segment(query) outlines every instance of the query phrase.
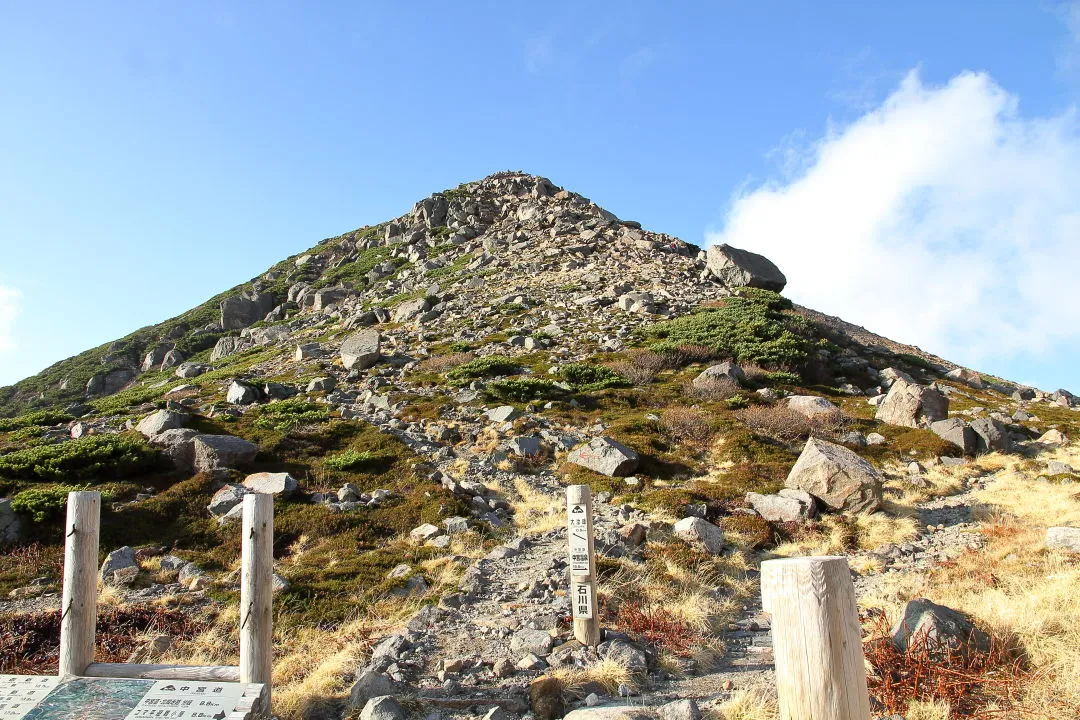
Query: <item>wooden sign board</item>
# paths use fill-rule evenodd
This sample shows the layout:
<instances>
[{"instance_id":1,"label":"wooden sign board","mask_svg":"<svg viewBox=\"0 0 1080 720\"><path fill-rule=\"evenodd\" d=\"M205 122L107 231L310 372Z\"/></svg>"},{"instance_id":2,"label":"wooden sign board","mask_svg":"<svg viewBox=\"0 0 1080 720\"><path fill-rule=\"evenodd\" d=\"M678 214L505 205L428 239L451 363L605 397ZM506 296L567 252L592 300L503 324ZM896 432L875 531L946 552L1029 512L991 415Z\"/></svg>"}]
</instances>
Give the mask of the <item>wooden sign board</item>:
<instances>
[{"instance_id":1,"label":"wooden sign board","mask_svg":"<svg viewBox=\"0 0 1080 720\"><path fill-rule=\"evenodd\" d=\"M160 680L73 677L66 678L0 675L0 720L177 720L250 720L262 706L263 685L255 684Z\"/></svg>"}]
</instances>

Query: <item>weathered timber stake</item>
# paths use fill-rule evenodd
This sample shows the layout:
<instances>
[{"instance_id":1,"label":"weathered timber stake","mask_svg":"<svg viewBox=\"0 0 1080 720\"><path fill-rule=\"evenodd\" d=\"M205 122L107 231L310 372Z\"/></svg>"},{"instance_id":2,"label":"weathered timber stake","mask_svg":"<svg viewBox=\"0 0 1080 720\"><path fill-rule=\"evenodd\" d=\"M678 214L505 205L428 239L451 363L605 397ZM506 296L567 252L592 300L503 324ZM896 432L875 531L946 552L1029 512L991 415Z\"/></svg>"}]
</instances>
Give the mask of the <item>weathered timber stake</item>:
<instances>
[{"instance_id":1,"label":"weathered timber stake","mask_svg":"<svg viewBox=\"0 0 1080 720\"><path fill-rule=\"evenodd\" d=\"M252 492L243 498L241 591L240 612L240 683L264 683L268 689L267 704L269 709L272 662L272 649L273 495Z\"/></svg>"},{"instance_id":2,"label":"weathered timber stake","mask_svg":"<svg viewBox=\"0 0 1080 720\"><path fill-rule=\"evenodd\" d=\"M574 637L585 646L597 646L600 642L600 626L596 590L596 571L591 490L589 485L570 485L567 490L568 534L571 576L570 587Z\"/></svg>"},{"instance_id":3,"label":"weathered timber stake","mask_svg":"<svg viewBox=\"0 0 1080 720\"><path fill-rule=\"evenodd\" d=\"M59 676L81 675L94 658L97 611L97 582L100 510L100 494L94 490L68 493L67 513L65 527L65 548L61 613L61 632L59 654Z\"/></svg>"},{"instance_id":4,"label":"weathered timber stake","mask_svg":"<svg viewBox=\"0 0 1080 720\"><path fill-rule=\"evenodd\" d=\"M761 566L761 576L763 608L772 615L776 676L781 720L870 720L871 716L855 594L846 557L811 557L765 561Z\"/></svg>"}]
</instances>

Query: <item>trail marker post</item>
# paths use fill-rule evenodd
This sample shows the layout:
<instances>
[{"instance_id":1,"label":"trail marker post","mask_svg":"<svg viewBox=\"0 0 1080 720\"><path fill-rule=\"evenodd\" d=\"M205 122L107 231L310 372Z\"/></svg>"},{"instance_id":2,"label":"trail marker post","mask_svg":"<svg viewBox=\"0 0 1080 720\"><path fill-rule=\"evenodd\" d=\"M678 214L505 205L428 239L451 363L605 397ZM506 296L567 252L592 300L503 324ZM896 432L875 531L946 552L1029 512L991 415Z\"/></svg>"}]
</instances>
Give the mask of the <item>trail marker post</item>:
<instances>
[{"instance_id":1,"label":"trail marker post","mask_svg":"<svg viewBox=\"0 0 1080 720\"><path fill-rule=\"evenodd\" d=\"M573 620L574 637L585 646L597 646L600 641L600 626L596 588L596 571L591 488L587 485L573 485L567 487L568 538L570 574L570 596Z\"/></svg>"},{"instance_id":2,"label":"trail marker post","mask_svg":"<svg viewBox=\"0 0 1080 720\"><path fill-rule=\"evenodd\" d=\"M771 614L777 686L781 720L803 720L807 718L827 718L831 720L870 720L871 716L856 600L847 560L843 557L809 557L766 561L761 564L761 582L763 609Z\"/></svg>"}]
</instances>

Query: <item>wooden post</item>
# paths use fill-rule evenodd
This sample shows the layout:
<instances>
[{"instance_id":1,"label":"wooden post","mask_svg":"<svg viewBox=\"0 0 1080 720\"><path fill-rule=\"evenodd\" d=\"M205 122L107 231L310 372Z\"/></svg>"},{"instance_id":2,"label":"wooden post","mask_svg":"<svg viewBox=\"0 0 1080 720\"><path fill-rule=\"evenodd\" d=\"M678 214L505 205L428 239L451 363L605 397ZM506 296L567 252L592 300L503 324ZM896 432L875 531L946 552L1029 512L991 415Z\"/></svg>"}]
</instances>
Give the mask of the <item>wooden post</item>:
<instances>
[{"instance_id":1,"label":"wooden post","mask_svg":"<svg viewBox=\"0 0 1080 720\"><path fill-rule=\"evenodd\" d=\"M61 612L61 631L59 654L59 676L81 675L94 658L97 611L97 585L100 509L100 493L91 491L69 492L65 530L65 550Z\"/></svg>"},{"instance_id":2,"label":"wooden post","mask_svg":"<svg viewBox=\"0 0 1080 720\"><path fill-rule=\"evenodd\" d=\"M570 596L573 618L574 637L585 646L597 646L600 642L600 625L596 589L596 571L591 490L589 485L573 485L567 487L568 533L570 571Z\"/></svg>"},{"instance_id":3,"label":"wooden post","mask_svg":"<svg viewBox=\"0 0 1080 720\"><path fill-rule=\"evenodd\" d=\"M871 716L855 594L847 561L845 557L812 557L766 561L761 564L761 576L763 608L772 615L772 629L781 720L870 720Z\"/></svg>"},{"instance_id":4,"label":"wooden post","mask_svg":"<svg viewBox=\"0 0 1080 720\"><path fill-rule=\"evenodd\" d=\"M251 493L243 497L241 593L240 603L240 683L264 683L267 688L267 711L269 707L272 668L272 605L273 539L273 494Z\"/></svg>"}]
</instances>

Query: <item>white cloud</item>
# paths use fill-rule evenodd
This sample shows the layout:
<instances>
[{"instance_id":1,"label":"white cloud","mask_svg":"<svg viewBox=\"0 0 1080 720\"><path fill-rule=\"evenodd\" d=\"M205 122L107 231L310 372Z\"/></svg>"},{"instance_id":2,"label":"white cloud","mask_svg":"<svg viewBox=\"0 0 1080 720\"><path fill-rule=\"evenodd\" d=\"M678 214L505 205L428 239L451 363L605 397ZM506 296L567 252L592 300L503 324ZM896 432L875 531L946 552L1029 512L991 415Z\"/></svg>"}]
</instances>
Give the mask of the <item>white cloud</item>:
<instances>
[{"instance_id":1,"label":"white cloud","mask_svg":"<svg viewBox=\"0 0 1080 720\"><path fill-rule=\"evenodd\" d=\"M1076 113L1071 110L1054 117L1023 117L1017 100L985 74L963 72L943 87L929 87L912 71L883 103L848 126L831 129L805 150L794 174L735 194L721 231L707 233L708 244L726 243L764 254L778 264L790 281L785 293L798 302L977 368L1029 353L1044 354L1080 343L1080 283L1073 278L1080 260L1080 140Z\"/></svg>"},{"instance_id":2,"label":"white cloud","mask_svg":"<svg viewBox=\"0 0 1080 720\"><path fill-rule=\"evenodd\" d=\"M18 311L18 299L20 294L16 289L0 286L0 352L6 352L14 349L14 341L13 336L15 319Z\"/></svg>"}]
</instances>

